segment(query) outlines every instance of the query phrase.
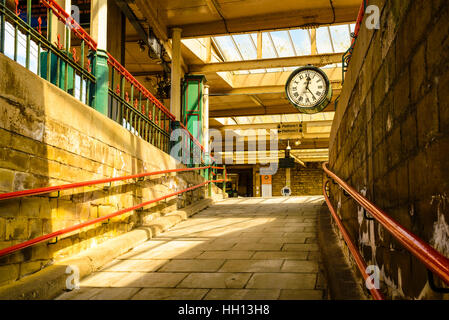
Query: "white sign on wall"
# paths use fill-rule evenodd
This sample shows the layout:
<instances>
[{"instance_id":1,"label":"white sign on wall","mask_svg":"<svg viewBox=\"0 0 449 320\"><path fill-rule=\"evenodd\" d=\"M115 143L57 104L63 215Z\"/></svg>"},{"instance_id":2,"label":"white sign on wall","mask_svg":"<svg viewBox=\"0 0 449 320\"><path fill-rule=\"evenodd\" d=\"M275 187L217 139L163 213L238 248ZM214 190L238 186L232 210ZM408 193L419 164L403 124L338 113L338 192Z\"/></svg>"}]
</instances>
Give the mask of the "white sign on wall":
<instances>
[{"instance_id":1,"label":"white sign on wall","mask_svg":"<svg viewBox=\"0 0 449 320\"><path fill-rule=\"evenodd\" d=\"M272 185L270 184L262 184L262 196L263 198L267 198L272 197Z\"/></svg>"}]
</instances>

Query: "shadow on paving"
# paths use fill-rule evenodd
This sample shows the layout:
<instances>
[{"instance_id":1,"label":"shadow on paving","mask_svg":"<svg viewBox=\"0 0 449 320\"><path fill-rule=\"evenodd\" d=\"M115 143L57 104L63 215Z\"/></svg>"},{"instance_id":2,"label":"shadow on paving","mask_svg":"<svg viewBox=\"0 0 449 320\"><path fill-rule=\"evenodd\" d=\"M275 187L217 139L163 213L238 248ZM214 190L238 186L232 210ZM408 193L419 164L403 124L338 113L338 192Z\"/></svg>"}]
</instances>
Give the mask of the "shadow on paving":
<instances>
[{"instance_id":1,"label":"shadow on paving","mask_svg":"<svg viewBox=\"0 0 449 320\"><path fill-rule=\"evenodd\" d=\"M192 300L209 299L234 299L268 300L283 299L293 300L310 299L324 299L327 295L320 265L320 254L317 242L317 218L324 199L320 196L273 198L268 199L256 198L227 199L206 209L158 236L144 243L114 260L99 271L81 281L80 289L62 294L58 299L148 299L152 300L167 299Z\"/></svg>"}]
</instances>

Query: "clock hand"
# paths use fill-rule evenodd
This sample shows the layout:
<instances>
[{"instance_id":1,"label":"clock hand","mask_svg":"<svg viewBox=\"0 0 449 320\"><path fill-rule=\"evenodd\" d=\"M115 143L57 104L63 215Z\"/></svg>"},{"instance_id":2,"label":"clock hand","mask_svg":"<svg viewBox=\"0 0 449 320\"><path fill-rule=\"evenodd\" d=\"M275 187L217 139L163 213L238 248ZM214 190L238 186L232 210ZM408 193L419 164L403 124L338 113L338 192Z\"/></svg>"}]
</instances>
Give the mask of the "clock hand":
<instances>
[{"instance_id":1,"label":"clock hand","mask_svg":"<svg viewBox=\"0 0 449 320\"><path fill-rule=\"evenodd\" d=\"M311 79L309 77L305 80L307 80L306 89L307 90L309 90L309 86Z\"/></svg>"},{"instance_id":2,"label":"clock hand","mask_svg":"<svg viewBox=\"0 0 449 320\"><path fill-rule=\"evenodd\" d=\"M316 100L316 97L315 96L309 88L306 89L311 93L315 100Z\"/></svg>"}]
</instances>

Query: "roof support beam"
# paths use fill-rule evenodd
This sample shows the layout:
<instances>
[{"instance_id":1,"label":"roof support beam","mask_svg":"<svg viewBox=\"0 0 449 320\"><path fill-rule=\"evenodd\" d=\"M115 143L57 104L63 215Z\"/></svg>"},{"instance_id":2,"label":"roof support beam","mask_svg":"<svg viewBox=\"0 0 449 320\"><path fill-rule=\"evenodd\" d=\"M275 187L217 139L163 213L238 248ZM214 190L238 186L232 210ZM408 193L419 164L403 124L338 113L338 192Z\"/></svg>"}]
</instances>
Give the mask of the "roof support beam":
<instances>
[{"instance_id":1,"label":"roof support beam","mask_svg":"<svg viewBox=\"0 0 449 320\"><path fill-rule=\"evenodd\" d=\"M359 5L347 7L335 7L335 21L333 21L333 14L331 10L324 10L320 8L305 10L293 10L286 12L284 11L254 16L247 16L239 18L230 19L226 19L226 27L222 19L218 19L210 22L178 25L173 25L168 27L179 27L183 28L183 37L194 37L244 33L253 32L256 30L265 31L269 31L321 24L327 25L331 23L338 24L354 22L359 9Z\"/></svg>"},{"instance_id":2,"label":"roof support beam","mask_svg":"<svg viewBox=\"0 0 449 320\"><path fill-rule=\"evenodd\" d=\"M223 18L223 14L221 10L221 8L219 4L216 0L205 0L208 7L212 14L217 18ZM223 22L224 24L224 21Z\"/></svg>"},{"instance_id":3,"label":"roof support beam","mask_svg":"<svg viewBox=\"0 0 449 320\"><path fill-rule=\"evenodd\" d=\"M298 146L291 145L292 151L296 150L315 149L328 148L329 144L329 138L311 138L309 139L301 139L301 144ZM278 148L282 150L287 146L288 141L293 140L298 140L296 139L280 139L279 141ZM238 137L240 143L242 141L244 142L253 141L256 137L251 138L246 136ZM226 136L222 136L222 139L217 141L219 145L220 141L221 141L222 146L224 146L226 141ZM235 146L239 144L234 139L233 144L233 150L236 150ZM266 136L267 140L265 141L269 141L270 137L269 135Z\"/></svg>"},{"instance_id":4,"label":"roof support beam","mask_svg":"<svg viewBox=\"0 0 449 320\"><path fill-rule=\"evenodd\" d=\"M249 70L254 69L279 68L301 66L309 64L317 66L322 66L341 62L343 53L336 53L332 54L326 54L292 57L268 59L237 61L212 63L199 65L189 65L189 72L194 74L205 73L213 73L227 71Z\"/></svg>"},{"instance_id":5,"label":"roof support beam","mask_svg":"<svg viewBox=\"0 0 449 320\"><path fill-rule=\"evenodd\" d=\"M262 59L262 52L263 47L262 36L262 32L258 32L257 35L257 59Z\"/></svg>"},{"instance_id":6,"label":"roof support beam","mask_svg":"<svg viewBox=\"0 0 449 320\"><path fill-rule=\"evenodd\" d=\"M301 165L304 167L306 167L306 164L295 155L292 153L289 155L295 159L295 161L296 161Z\"/></svg>"},{"instance_id":7,"label":"roof support beam","mask_svg":"<svg viewBox=\"0 0 449 320\"><path fill-rule=\"evenodd\" d=\"M311 51L312 55L316 55L317 54L317 50L316 35L316 29L312 29L311 31L310 29L311 45Z\"/></svg>"},{"instance_id":8,"label":"roof support beam","mask_svg":"<svg viewBox=\"0 0 449 320\"><path fill-rule=\"evenodd\" d=\"M257 105L261 107L264 107L265 108L264 104L262 102L257 96L253 95L249 95L250 99Z\"/></svg>"},{"instance_id":9,"label":"roof support beam","mask_svg":"<svg viewBox=\"0 0 449 320\"><path fill-rule=\"evenodd\" d=\"M209 117L214 118L228 117L235 116L249 116L268 115L291 114L295 114L299 113L297 109L291 105L287 104L283 104L281 105L277 105L262 107L239 108L215 109L211 109L210 112ZM333 99L329 106L322 112L334 111L334 106L333 101L336 99Z\"/></svg>"},{"instance_id":10,"label":"roof support beam","mask_svg":"<svg viewBox=\"0 0 449 320\"><path fill-rule=\"evenodd\" d=\"M278 128L279 123L257 123L255 124L245 124L229 125L225 125L218 128L221 130L238 130L259 129L274 129ZM308 123L312 123L315 127L316 126L328 127L332 125L332 120L312 120L310 121L303 121L303 125L304 123L306 127ZM297 121L300 122L302 121Z\"/></svg>"},{"instance_id":11,"label":"roof support beam","mask_svg":"<svg viewBox=\"0 0 449 320\"><path fill-rule=\"evenodd\" d=\"M157 38L163 41L168 41L168 32L167 27L165 23L165 17L161 16L160 12L163 12L159 6L159 2L155 1L135 0L131 2L122 0L122 2L126 2L130 4L131 9L138 9L142 14L145 18L146 22L153 30Z\"/></svg>"},{"instance_id":12,"label":"roof support beam","mask_svg":"<svg viewBox=\"0 0 449 320\"><path fill-rule=\"evenodd\" d=\"M214 96L221 96L244 95L249 95L251 96L264 94L285 93L285 85L275 85L273 86L249 87L241 88L237 88L221 92L213 92L209 95ZM340 93L341 89L341 83L331 82L333 93L335 95Z\"/></svg>"},{"instance_id":13,"label":"roof support beam","mask_svg":"<svg viewBox=\"0 0 449 320\"><path fill-rule=\"evenodd\" d=\"M211 37L207 37L206 40L206 57L205 61L206 63L210 63L211 62L212 52L212 41Z\"/></svg>"}]
</instances>

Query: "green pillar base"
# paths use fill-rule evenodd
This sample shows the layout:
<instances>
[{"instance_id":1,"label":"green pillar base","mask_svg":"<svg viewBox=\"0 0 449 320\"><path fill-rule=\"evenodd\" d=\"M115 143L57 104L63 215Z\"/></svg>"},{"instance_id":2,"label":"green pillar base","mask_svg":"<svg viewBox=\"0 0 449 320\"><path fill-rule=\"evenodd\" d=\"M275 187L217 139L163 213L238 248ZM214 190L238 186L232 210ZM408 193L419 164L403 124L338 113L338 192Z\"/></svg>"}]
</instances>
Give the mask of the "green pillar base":
<instances>
[{"instance_id":1,"label":"green pillar base","mask_svg":"<svg viewBox=\"0 0 449 320\"><path fill-rule=\"evenodd\" d=\"M96 82L94 90L92 90L92 107L99 112L108 117L108 108L109 86L109 79L108 56L106 51L100 49L95 52L91 52L90 56L92 63L92 71L96 78Z\"/></svg>"}]
</instances>

